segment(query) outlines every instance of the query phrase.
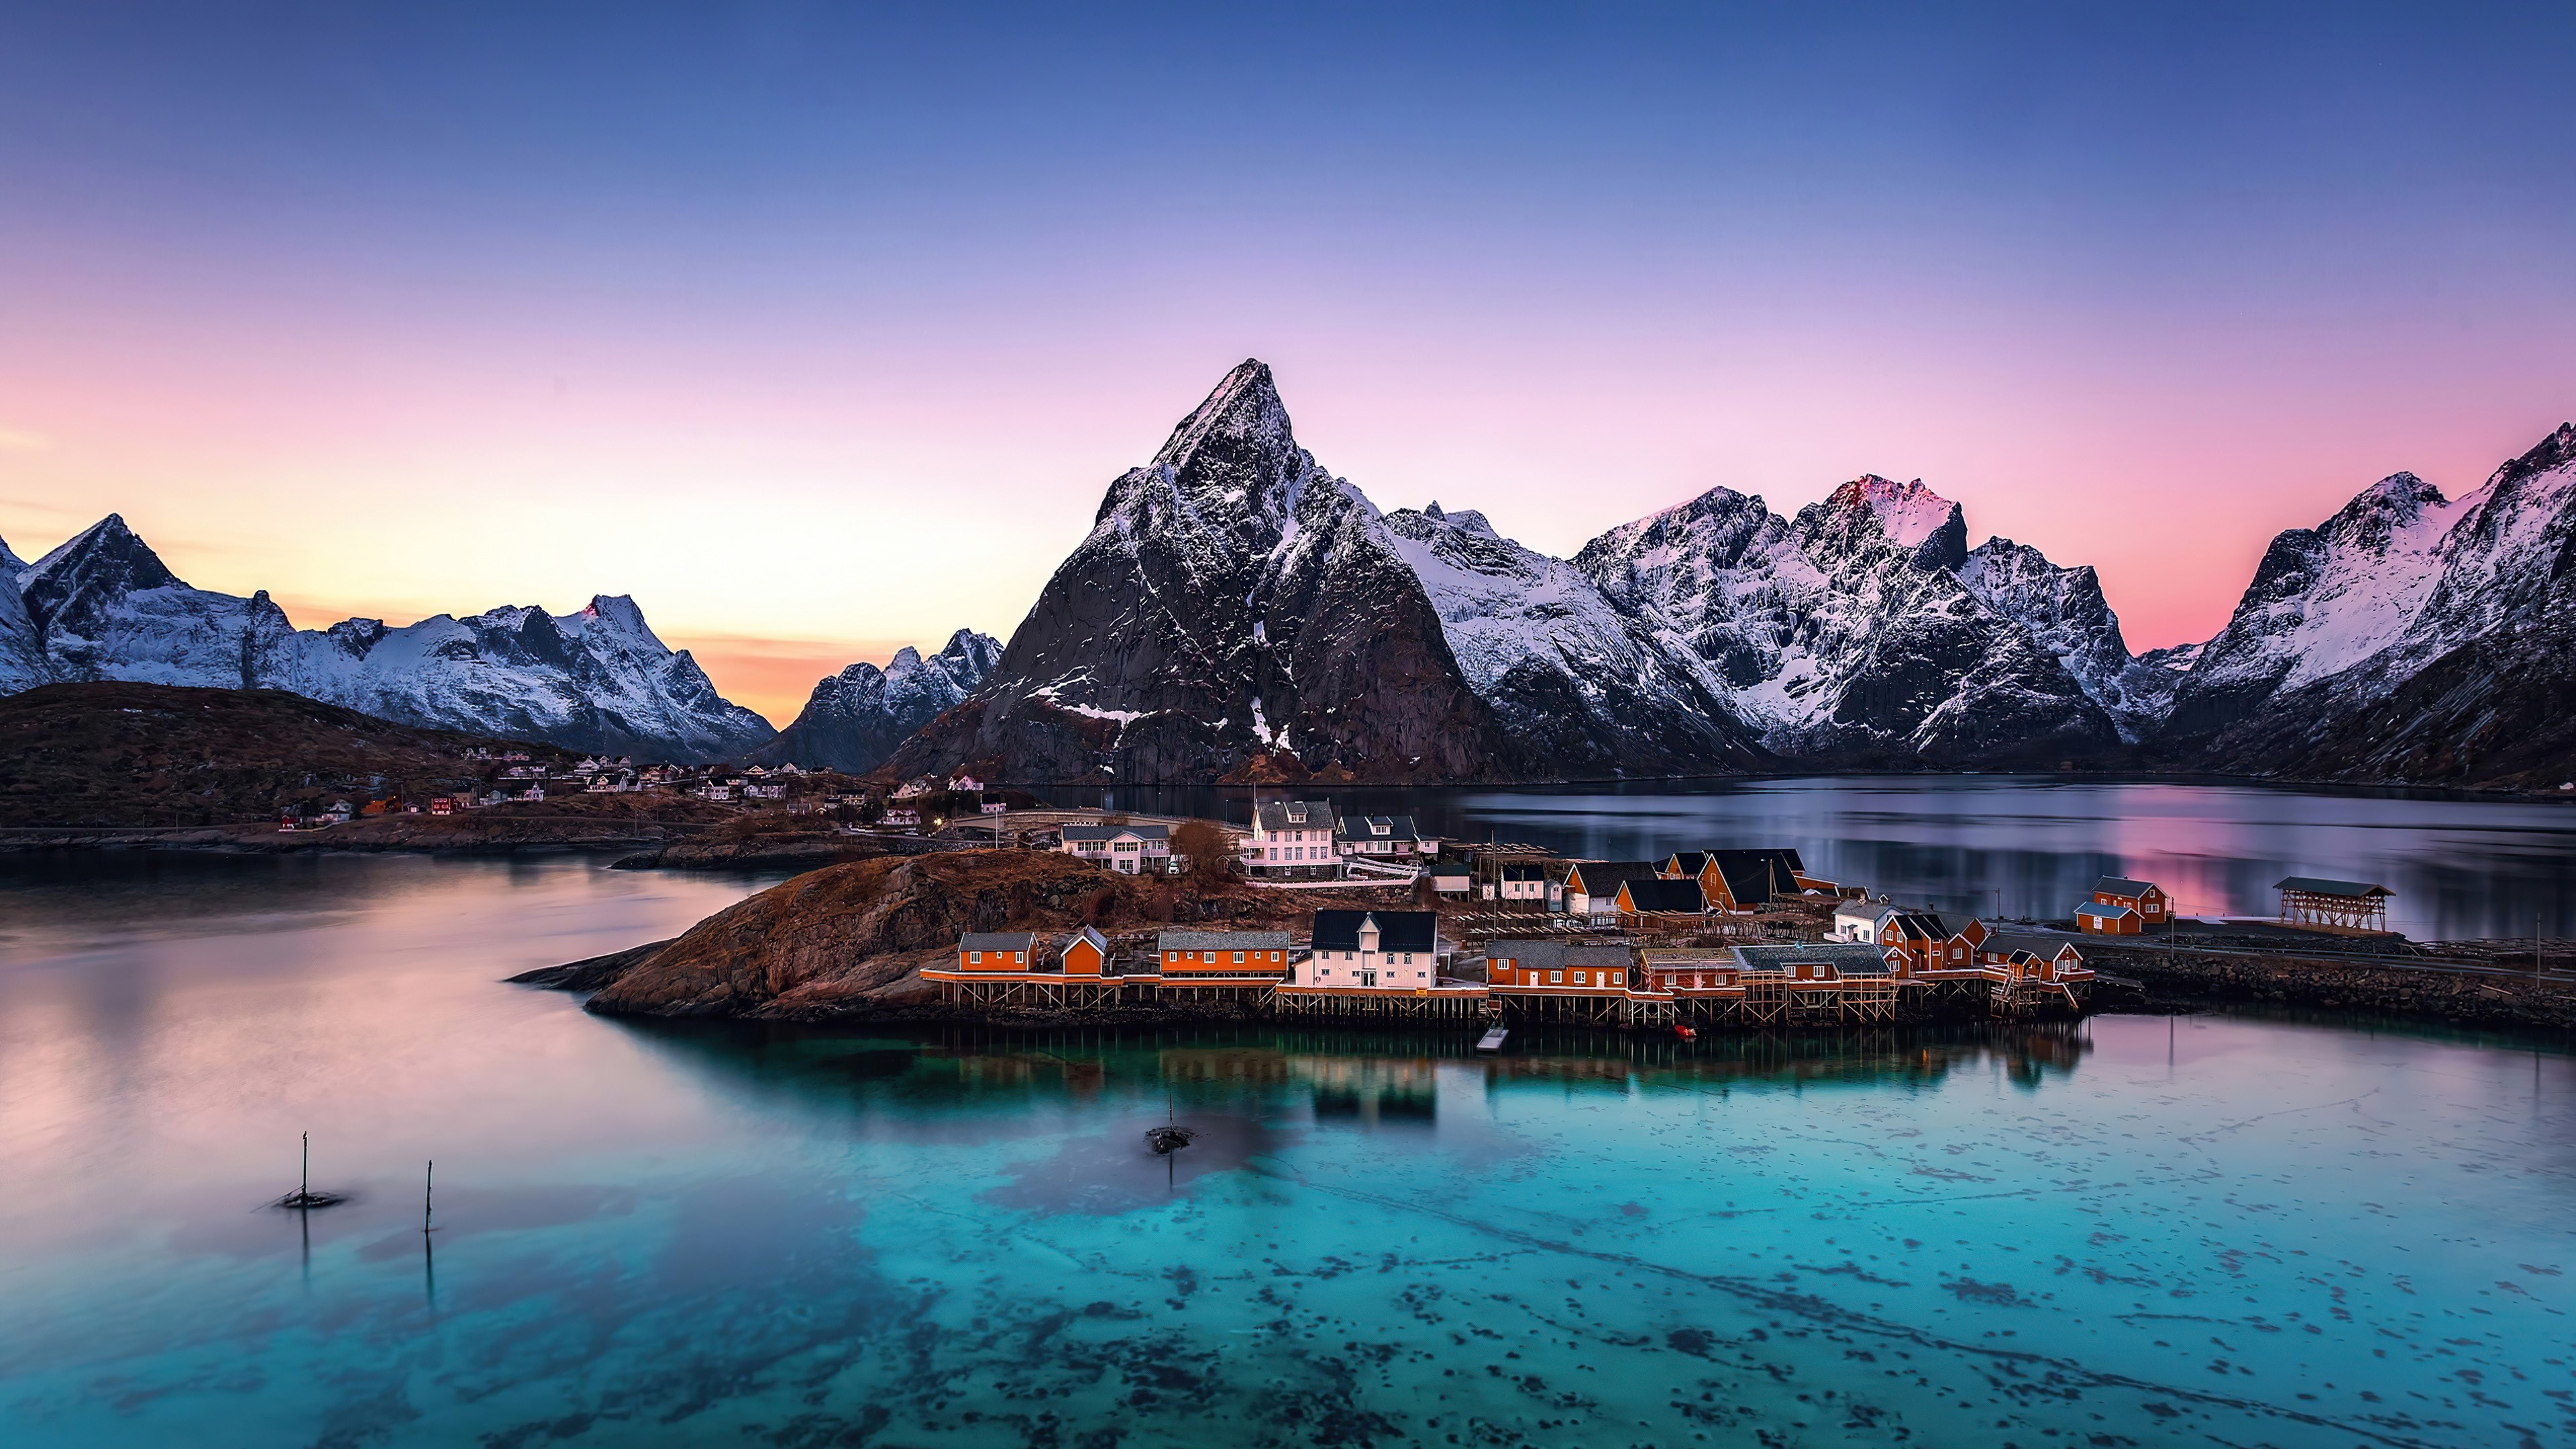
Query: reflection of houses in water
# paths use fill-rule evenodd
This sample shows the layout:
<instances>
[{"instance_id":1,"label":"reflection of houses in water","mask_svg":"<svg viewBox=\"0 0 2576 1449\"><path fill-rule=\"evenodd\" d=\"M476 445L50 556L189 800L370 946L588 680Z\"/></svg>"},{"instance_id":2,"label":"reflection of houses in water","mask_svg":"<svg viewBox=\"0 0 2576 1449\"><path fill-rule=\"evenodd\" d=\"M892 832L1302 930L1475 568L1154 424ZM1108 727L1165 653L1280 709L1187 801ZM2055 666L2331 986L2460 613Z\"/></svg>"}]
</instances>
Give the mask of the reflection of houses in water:
<instances>
[{"instance_id":1,"label":"reflection of houses in water","mask_svg":"<svg viewBox=\"0 0 2576 1449\"><path fill-rule=\"evenodd\" d=\"M1355 1120L1365 1123L1429 1123L1437 1117L1437 1065L1430 1059L1351 1056L1300 1055L1287 1059L1292 1080L1310 1089L1313 1111L1318 1120Z\"/></svg>"},{"instance_id":2,"label":"reflection of houses in water","mask_svg":"<svg viewBox=\"0 0 2576 1449\"><path fill-rule=\"evenodd\" d=\"M2051 1074L2069 1074L2091 1046L2080 1022L2044 1022L1759 1035L1670 1044L1644 1042L1617 1032L1550 1034L1478 1063L1489 1093L1538 1083L1630 1089L1649 1095L1659 1090L1779 1083L1795 1086L1872 1085L1893 1080L1928 1084L1992 1062L2016 1083L2034 1086Z\"/></svg>"},{"instance_id":3,"label":"reflection of houses in water","mask_svg":"<svg viewBox=\"0 0 2576 1449\"><path fill-rule=\"evenodd\" d=\"M1200 1048L1168 1048L1157 1054L1161 1078L1168 1083L1276 1089L1292 1081L1288 1055L1278 1050L1255 1047L1235 1048Z\"/></svg>"}]
</instances>

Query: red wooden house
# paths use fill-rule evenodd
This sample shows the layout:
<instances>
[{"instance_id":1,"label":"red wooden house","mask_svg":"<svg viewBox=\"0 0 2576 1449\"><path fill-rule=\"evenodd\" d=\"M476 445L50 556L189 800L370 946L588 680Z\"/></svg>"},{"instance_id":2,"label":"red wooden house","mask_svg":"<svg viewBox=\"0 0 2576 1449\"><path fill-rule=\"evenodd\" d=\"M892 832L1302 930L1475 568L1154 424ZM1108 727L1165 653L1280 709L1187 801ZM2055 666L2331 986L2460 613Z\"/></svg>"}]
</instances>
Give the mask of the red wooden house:
<instances>
[{"instance_id":1,"label":"red wooden house","mask_svg":"<svg viewBox=\"0 0 2576 1449\"><path fill-rule=\"evenodd\" d=\"M1571 943L1553 939L1503 940L1488 943L1487 985L1489 993L1511 995L1594 995L1626 992L1633 955L1627 946Z\"/></svg>"},{"instance_id":2,"label":"red wooden house","mask_svg":"<svg viewBox=\"0 0 2576 1449\"><path fill-rule=\"evenodd\" d=\"M2168 896L2154 883L2130 878L2102 877L2091 890L2092 904L2111 907L2126 907L2135 911L2145 925L2166 925L2172 918L2172 908Z\"/></svg>"},{"instance_id":3,"label":"red wooden house","mask_svg":"<svg viewBox=\"0 0 2576 1449\"><path fill-rule=\"evenodd\" d=\"M1004 933L966 933L959 940L957 967L959 971L1027 972L1030 968L1034 936L1027 932Z\"/></svg>"},{"instance_id":4,"label":"red wooden house","mask_svg":"<svg viewBox=\"0 0 2576 1449\"><path fill-rule=\"evenodd\" d=\"M1157 948L1160 971L1166 981L1256 977L1276 980L1287 975L1292 936L1285 931L1169 931L1159 934Z\"/></svg>"},{"instance_id":5,"label":"red wooden house","mask_svg":"<svg viewBox=\"0 0 2576 1449\"><path fill-rule=\"evenodd\" d=\"M1067 938L1059 953L1060 968L1065 975L1096 977L1104 975L1109 957L1109 947L1105 938L1095 929L1086 925Z\"/></svg>"}]
</instances>

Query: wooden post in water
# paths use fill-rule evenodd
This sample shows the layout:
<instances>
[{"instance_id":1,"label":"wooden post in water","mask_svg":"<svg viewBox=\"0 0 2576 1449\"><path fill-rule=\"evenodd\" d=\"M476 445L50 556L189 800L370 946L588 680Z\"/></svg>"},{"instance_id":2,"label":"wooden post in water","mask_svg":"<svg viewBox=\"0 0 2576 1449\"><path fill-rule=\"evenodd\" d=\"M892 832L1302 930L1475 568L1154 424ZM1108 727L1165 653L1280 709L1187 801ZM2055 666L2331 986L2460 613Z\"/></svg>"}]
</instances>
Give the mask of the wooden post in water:
<instances>
[{"instance_id":1,"label":"wooden post in water","mask_svg":"<svg viewBox=\"0 0 2576 1449\"><path fill-rule=\"evenodd\" d=\"M302 1161L300 1177L299 1201L310 1201L309 1174L309 1130L302 1133Z\"/></svg>"},{"instance_id":2,"label":"wooden post in water","mask_svg":"<svg viewBox=\"0 0 2576 1449\"><path fill-rule=\"evenodd\" d=\"M424 1179L424 1235L432 1231L432 1189L434 1173L434 1159L426 1163Z\"/></svg>"}]
</instances>

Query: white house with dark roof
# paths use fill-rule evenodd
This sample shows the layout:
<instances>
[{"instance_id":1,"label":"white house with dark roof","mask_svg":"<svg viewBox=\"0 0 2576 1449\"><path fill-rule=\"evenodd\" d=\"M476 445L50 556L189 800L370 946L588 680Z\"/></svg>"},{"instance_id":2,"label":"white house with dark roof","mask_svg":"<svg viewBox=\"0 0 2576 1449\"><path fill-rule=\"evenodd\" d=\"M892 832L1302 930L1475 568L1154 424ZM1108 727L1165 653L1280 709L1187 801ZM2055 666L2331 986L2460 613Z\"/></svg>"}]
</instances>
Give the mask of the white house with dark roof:
<instances>
[{"instance_id":1,"label":"white house with dark roof","mask_svg":"<svg viewBox=\"0 0 2576 1449\"><path fill-rule=\"evenodd\" d=\"M1436 911L1398 911L1325 910L1315 913L1309 955L1295 964L1294 986L1414 991L1430 989L1437 984L1439 947Z\"/></svg>"},{"instance_id":2,"label":"white house with dark roof","mask_svg":"<svg viewBox=\"0 0 2576 1449\"><path fill-rule=\"evenodd\" d=\"M1248 873L1258 876L1283 877L1337 877L1342 873L1336 841L1338 821L1330 802L1319 800L1283 800L1257 803L1253 813L1252 832L1243 844L1241 860Z\"/></svg>"},{"instance_id":3,"label":"white house with dark roof","mask_svg":"<svg viewBox=\"0 0 2576 1449\"><path fill-rule=\"evenodd\" d=\"M1336 854L1411 863L1420 855L1437 855L1441 844L1437 836L1423 836L1411 815L1343 816L1335 823L1334 842Z\"/></svg>"}]
</instances>

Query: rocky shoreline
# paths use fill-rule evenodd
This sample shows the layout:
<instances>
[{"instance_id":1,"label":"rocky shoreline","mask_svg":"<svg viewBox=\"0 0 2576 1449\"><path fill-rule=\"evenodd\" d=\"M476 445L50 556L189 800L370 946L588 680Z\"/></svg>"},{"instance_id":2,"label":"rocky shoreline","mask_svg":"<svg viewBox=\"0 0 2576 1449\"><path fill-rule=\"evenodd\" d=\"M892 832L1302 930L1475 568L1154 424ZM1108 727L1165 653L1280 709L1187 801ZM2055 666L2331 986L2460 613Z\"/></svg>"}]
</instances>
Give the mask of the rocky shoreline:
<instances>
[{"instance_id":1,"label":"rocky shoreline","mask_svg":"<svg viewBox=\"0 0 2576 1449\"><path fill-rule=\"evenodd\" d=\"M1194 922L1284 926L1283 903L1254 894L1185 892L1172 884L1111 875L1063 856L1013 851L969 851L847 862L799 875L710 916L679 937L512 978L522 984L590 993L586 1009L605 1015L823 1023L1142 1026L1258 1020L1268 1014L1252 1003L1128 1004L1100 1011L960 1009L919 971L949 962L960 932L1008 929L1060 930L1088 922L1114 935ZM2326 949L2310 955L2279 947L2233 952L2087 941L2094 965L2105 973L2089 1003L2091 1012L2170 1014L2245 1006L2293 1007L2380 1017L2394 1022L2553 1033L2576 1032L2576 979L2434 960L2404 965Z\"/></svg>"},{"instance_id":2,"label":"rocky shoreline","mask_svg":"<svg viewBox=\"0 0 2576 1449\"><path fill-rule=\"evenodd\" d=\"M2196 951L2128 948L2097 951L2095 965L2140 983L2140 1011L2188 1012L2235 1005L2266 1005L2361 1013L2410 1023L2576 1033L2576 981L2554 971L2546 978L2531 974L2405 966L2287 954L2223 955Z\"/></svg>"}]
</instances>

